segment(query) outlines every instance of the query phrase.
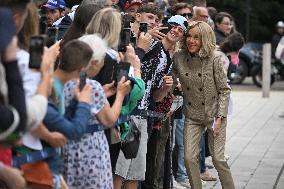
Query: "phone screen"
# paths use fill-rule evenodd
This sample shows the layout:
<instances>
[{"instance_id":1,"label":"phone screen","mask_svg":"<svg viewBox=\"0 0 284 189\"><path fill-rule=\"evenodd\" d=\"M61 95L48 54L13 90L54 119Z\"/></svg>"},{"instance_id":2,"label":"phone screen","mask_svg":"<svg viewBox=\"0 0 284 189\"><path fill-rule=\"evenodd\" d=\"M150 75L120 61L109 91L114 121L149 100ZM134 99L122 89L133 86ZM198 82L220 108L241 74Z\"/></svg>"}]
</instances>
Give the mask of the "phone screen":
<instances>
[{"instance_id":1,"label":"phone screen","mask_svg":"<svg viewBox=\"0 0 284 189\"><path fill-rule=\"evenodd\" d=\"M45 34L47 30L48 25L47 22L47 16L43 15L42 15L39 22L39 30L40 34ZM46 13L41 13L44 14Z\"/></svg>"},{"instance_id":2,"label":"phone screen","mask_svg":"<svg viewBox=\"0 0 284 189\"><path fill-rule=\"evenodd\" d=\"M165 29L160 30L160 32L166 35L167 35L167 34L172 28L173 27L169 24L166 24L161 27L168 27Z\"/></svg>"},{"instance_id":3,"label":"phone screen","mask_svg":"<svg viewBox=\"0 0 284 189\"><path fill-rule=\"evenodd\" d=\"M127 79L130 67L130 63L124 62L119 62L121 63L117 64L116 69L116 77L115 81L117 81L114 83L118 83L122 78L124 75Z\"/></svg>"},{"instance_id":4,"label":"phone screen","mask_svg":"<svg viewBox=\"0 0 284 189\"><path fill-rule=\"evenodd\" d=\"M118 47L118 51L121 52L126 52L126 48L129 44L130 42L130 38L131 32L130 28L124 28L121 30L120 37L120 41Z\"/></svg>"},{"instance_id":5,"label":"phone screen","mask_svg":"<svg viewBox=\"0 0 284 189\"><path fill-rule=\"evenodd\" d=\"M47 47L49 47L53 45L53 44L57 42L58 36L58 27L49 27L47 31L47 39L46 43Z\"/></svg>"},{"instance_id":6,"label":"phone screen","mask_svg":"<svg viewBox=\"0 0 284 189\"><path fill-rule=\"evenodd\" d=\"M86 80L87 76L86 72L80 72L80 77L79 90L82 91L82 90L86 84Z\"/></svg>"},{"instance_id":7,"label":"phone screen","mask_svg":"<svg viewBox=\"0 0 284 189\"><path fill-rule=\"evenodd\" d=\"M142 32L143 32L147 33L148 29L148 23L144 22L141 22L139 27L139 31Z\"/></svg>"},{"instance_id":8,"label":"phone screen","mask_svg":"<svg viewBox=\"0 0 284 189\"><path fill-rule=\"evenodd\" d=\"M30 47L29 52L30 50L29 68L40 69L42 58L43 50L45 45L45 41L43 36L32 36L30 40Z\"/></svg>"}]
</instances>

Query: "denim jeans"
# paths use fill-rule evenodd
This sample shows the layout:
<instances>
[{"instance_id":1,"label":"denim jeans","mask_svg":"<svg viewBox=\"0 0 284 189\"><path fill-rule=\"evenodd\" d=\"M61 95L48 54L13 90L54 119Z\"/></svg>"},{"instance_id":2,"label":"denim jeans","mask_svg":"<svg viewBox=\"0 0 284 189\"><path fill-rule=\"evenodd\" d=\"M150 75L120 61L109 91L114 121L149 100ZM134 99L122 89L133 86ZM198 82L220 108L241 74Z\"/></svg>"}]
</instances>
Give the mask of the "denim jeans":
<instances>
[{"instance_id":1,"label":"denim jeans","mask_svg":"<svg viewBox=\"0 0 284 189\"><path fill-rule=\"evenodd\" d=\"M187 176L186 170L184 162L184 146L183 139L184 121L184 114L182 119L176 119L174 120L175 130L175 145L177 145L178 149L178 164L176 176L176 181L181 182L185 181L188 177Z\"/></svg>"}]
</instances>

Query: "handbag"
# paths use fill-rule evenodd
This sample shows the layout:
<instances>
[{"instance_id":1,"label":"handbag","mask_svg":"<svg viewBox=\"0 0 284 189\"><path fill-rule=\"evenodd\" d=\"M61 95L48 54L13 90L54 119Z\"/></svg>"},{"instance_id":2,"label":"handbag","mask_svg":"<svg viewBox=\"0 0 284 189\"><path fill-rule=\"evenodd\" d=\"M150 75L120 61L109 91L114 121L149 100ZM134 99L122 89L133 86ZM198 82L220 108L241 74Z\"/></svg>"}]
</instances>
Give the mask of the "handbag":
<instances>
[{"instance_id":1,"label":"handbag","mask_svg":"<svg viewBox=\"0 0 284 189\"><path fill-rule=\"evenodd\" d=\"M128 121L129 128L128 132L125 137L121 142L121 149L126 159L131 159L136 158L138 151L140 143L141 133L133 119L131 118L129 122Z\"/></svg>"},{"instance_id":2,"label":"handbag","mask_svg":"<svg viewBox=\"0 0 284 189\"><path fill-rule=\"evenodd\" d=\"M53 185L53 178L50 170L47 163L44 161L36 161L36 162L24 164L25 165L20 166L22 171L23 171L24 175L23 175L27 183L28 188L35 189L51 189Z\"/></svg>"}]
</instances>

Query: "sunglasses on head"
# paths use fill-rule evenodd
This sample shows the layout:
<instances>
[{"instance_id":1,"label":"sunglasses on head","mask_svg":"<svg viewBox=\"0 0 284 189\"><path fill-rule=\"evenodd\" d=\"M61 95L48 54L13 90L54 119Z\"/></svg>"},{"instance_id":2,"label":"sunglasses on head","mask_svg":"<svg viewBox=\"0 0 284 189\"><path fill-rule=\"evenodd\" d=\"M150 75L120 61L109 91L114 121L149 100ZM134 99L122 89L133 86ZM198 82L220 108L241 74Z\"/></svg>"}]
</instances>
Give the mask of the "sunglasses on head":
<instances>
[{"instance_id":1,"label":"sunglasses on head","mask_svg":"<svg viewBox=\"0 0 284 189\"><path fill-rule=\"evenodd\" d=\"M185 14L181 14L181 16L185 17L192 18L193 14L191 13L183 13Z\"/></svg>"}]
</instances>

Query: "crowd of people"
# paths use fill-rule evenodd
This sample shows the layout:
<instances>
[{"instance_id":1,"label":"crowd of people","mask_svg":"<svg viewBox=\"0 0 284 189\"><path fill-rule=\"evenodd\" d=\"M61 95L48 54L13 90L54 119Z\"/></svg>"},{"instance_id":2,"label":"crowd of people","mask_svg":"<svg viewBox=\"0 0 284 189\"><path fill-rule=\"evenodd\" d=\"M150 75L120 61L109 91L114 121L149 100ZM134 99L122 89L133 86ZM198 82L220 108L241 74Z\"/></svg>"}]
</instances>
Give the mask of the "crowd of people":
<instances>
[{"instance_id":1,"label":"crowd of people","mask_svg":"<svg viewBox=\"0 0 284 189\"><path fill-rule=\"evenodd\" d=\"M213 7L206 7L206 4L190 4L182 1L102 0L84 0L74 7L66 7L64 0L8 0L0 3L0 171L0 186L4 188L19 189L23 188L86 189L147 189L166 188L183 188L202 189L207 181L218 180L215 176L209 174L204 158L211 156L223 189L235 189L232 176L225 154L227 116L232 113L232 102L230 79L238 64L238 54L244 43L242 35L238 33L232 15L226 12L219 12ZM177 159L171 158L175 151Z\"/></svg>"}]
</instances>

